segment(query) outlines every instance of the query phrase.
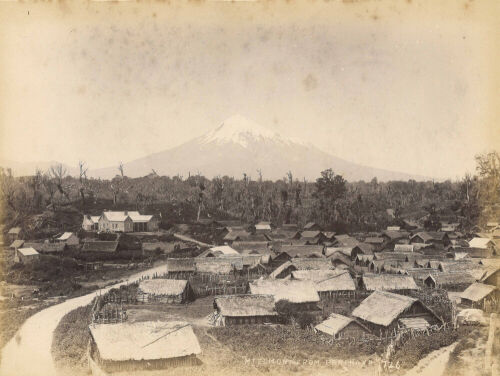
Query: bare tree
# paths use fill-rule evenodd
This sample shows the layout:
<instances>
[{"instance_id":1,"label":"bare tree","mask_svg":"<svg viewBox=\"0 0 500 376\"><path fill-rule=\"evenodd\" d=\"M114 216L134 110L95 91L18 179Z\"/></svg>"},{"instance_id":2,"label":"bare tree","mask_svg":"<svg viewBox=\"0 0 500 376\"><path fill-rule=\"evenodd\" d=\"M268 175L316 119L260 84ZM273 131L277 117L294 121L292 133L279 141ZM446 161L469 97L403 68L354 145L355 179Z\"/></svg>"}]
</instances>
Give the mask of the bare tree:
<instances>
[{"instance_id":1,"label":"bare tree","mask_svg":"<svg viewBox=\"0 0 500 376\"><path fill-rule=\"evenodd\" d=\"M87 168L84 161L79 161L79 191L82 201L82 206L85 205L85 184L87 179L87 175L88 167Z\"/></svg>"},{"instance_id":2,"label":"bare tree","mask_svg":"<svg viewBox=\"0 0 500 376\"><path fill-rule=\"evenodd\" d=\"M123 161L122 163L120 160L118 169L120 173L122 178L124 177L124 168Z\"/></svg>"},{"instance_id":3,"label":"bare tree","mask_svg":"<svg viewBox=\"0 0 500 376\"><path fill-rule=\"evenodd\" d=\"M58 165L51 166L50 169L50 174L54 180L57 188L60 194L67 198L68 202L69 200L69 196L65 189L64 190L63 184L64 180L67 175L67 169L61 164L56 164Z\"/></svg>"},{"instance_id":4,"label":"bare tree","mask_svg":"<svg viewBox=\"0 0 500 376\"><path fill-rule=\"evenodd\" d=\"M47 173L43 174L42 179L42 183L45 189L49 195L49 199L52 206L54 206L54 196L57 189L57 188L52 177L48 171Z\"/></svg>"}]
</instances>

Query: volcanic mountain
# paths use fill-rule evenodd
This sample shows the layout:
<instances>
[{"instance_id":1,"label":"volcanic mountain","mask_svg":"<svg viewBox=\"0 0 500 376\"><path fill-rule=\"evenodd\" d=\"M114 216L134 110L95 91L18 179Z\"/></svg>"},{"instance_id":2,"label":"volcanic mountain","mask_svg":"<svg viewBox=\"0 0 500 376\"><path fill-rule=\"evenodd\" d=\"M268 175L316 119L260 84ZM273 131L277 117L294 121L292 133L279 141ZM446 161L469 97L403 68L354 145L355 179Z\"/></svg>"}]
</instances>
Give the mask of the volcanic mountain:
<instances>
[{"instance_id":1,"label":"volcanic mountain","mask_svg":"<svg viewBox=\"0 0 500 376\"><path fill-rule=\"evenodd\" d=\"M393 180L424 179L413 175L368 167L349 162L331 155L310 144L284 137L262 126L239 115L229 118L213 130L176 147L129 162L124 165L125 174L130 177L137 177L147 175L153 170L158 174L171 176L180 175L186 177L190 174L201 174L209 178L226 175L241 178L244 173L254 178L258 175L257 170L261 171L264 179L281 179L290 170L296 178L316 179L322 170L332 168L335 173L343 175L348 181L363 180L368 181L375 177L382 181ZM89 176L105 178L115 177L117 171L117 167L112 167L89 171Z\"/></svg>"}]
</instances>

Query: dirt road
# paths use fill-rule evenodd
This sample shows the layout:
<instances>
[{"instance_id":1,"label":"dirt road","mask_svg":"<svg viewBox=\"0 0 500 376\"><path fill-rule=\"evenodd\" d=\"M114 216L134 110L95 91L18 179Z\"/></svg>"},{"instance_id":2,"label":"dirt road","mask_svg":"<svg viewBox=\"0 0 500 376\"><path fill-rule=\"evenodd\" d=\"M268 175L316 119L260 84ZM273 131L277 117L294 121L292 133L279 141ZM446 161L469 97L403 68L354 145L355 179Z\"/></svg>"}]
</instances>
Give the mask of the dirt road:
<instances>
[{"instance_id":1,"label":"dirt road","mask_svg":"<svg viewBox=\"0 0 500 376\"><path fill-rule=\"evenodd\" d=\"M457 343L451 345L432 352L425 357L426 358L421 359L417 365L406 373L405 376L441 376L444 372L451 352L455 347Z\"/></svg>"},{"instance_id":2,"label":"dirt road","mask_svg":"<svg viewBox=\"0 0 500 376\"><path fill-rule=\"evenodd\" d=\"M87 295L67 300L63 303L52 306L39 312L28 319L14 336L2 350L2 356L0 366L0 375L5 376L20 376L55 375L56 371L51 352L53 333L62 317L71 311L79 307L89 304L96 295L97 291ZM144 276L151 276L155 273L160 273L164 271L165 265L160 265L153 268L140 272L128 277L127 281L110 286L100 290L103 293L112 288L117 287L128 282L132 282Z\"/></svg>"}]
</instances>

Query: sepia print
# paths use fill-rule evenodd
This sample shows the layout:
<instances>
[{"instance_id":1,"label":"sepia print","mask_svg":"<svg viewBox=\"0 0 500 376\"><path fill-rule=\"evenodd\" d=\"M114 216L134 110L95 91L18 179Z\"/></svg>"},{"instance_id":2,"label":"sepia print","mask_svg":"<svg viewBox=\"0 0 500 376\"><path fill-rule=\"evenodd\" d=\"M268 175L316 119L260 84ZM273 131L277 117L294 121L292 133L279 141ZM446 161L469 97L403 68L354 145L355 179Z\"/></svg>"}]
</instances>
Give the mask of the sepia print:
<instances>
[{"instance_id":1,"label":"sepia print","mask_svg":"<svg viewBox=\"0 0 500 376\"><path fill-rule=\"evenodd\" d=\"M169 375L297 375L492 376L500 374L500 157L498 57L500 2L493 0L168 1L0 1L0 376Z\"/></svg>"}]
</instances>

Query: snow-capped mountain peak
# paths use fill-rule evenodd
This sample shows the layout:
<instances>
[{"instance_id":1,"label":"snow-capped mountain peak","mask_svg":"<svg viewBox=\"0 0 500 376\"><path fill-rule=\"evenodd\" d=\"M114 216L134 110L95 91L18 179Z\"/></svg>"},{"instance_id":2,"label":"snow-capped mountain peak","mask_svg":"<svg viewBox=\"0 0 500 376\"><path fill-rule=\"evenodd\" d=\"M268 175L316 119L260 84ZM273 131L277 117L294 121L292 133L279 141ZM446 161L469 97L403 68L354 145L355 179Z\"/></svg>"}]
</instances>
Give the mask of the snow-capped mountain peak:
<instances>
[{"instance_id":1,"label":"snow-capped mountain peak","mask_svg":"<svg viewBox=\"0 0 500 376\"><path fill-rule=\"evenodd\" d=\"M212 143L214 142L219 144L232 142L247 147L250 141L270 139L277 141L281 141L281 137L276 133L240 115L235 115L223 121L220 126L201 137L201 143Z\"/></svg>"}]
</instances>

